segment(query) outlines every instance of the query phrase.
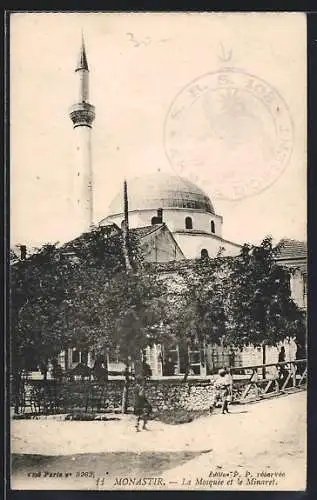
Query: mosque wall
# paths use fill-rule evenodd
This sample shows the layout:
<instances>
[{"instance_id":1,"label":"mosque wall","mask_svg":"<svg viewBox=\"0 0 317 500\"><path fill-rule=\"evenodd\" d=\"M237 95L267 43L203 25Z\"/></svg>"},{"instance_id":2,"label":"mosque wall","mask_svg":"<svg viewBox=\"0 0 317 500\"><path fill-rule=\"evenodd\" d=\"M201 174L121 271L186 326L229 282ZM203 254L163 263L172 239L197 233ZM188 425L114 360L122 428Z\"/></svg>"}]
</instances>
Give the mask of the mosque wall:
<instances>
[{"instance_id":1,"label":"mosque wall","mask_svg":"<svg viewBox=\"0 0 317 500\"><path fill-rule=\"evenodd\" d=\"M173 208L175 209L163 209L163 222L167 225L171 232L186 229L186 218L190 218L192 222L192 230L206 231L208 233L212 234L212 221L214 224L214 233L218 236L222 236L222 226L223 220L221 216L197 211L188 209L189 210ZM143 227L151 225L152 218L157 216L157 210L142 210L129 211L129 226L132 228ZM104 221L112 221L120 227L123 219L123 214L117 214L119 215L110 216L100 222L102 226Z\"/></svg>"},{"instance_id":2,"label":"mosque wall","mask_svg":"<svg viewBox=\"0 0 317 500\"><path fill-rule=\"evenodd\" d=\"M166 227L160 230L161 231L156 231L142 238L141 243L141 247L144 258L147 262L166 262L183 260L184 256L175 241Z\"/></svg>"},{"instance_id":3,"label":"mosque wall","mask_svg":"<svg viewBox=\"0 0 317 500\"><path fill-rule=\"evenodd\" d=\"M200 257L202 249L206 249L210 258L216 257L219 250L222 246L224 250L223 256L233 256L238 255L240 251L240 247L233 243L214 237L210 234L211 235L200 234L196 234L187 232L185 233L174 233L174 237L178 244L182 250L186 258L190 259Z\"/></svg>"},{"instance_id":4,"label":"mosque wall","mask_svg":"<svg viewBox=\"0 0 317 500\"><path fill-rule=\"evenodd\" d=\"M177 209L171 210L169 209L163 211L163 220L172 232L186 229L186 219L190 218L192 222L192 231L205 231L208 233L212 234L211 222L213 221L214 225L214 233L218 236L222 236L222 217L217 215L191 210Z\"/></svg>"},{"instance_id":5,"label":"mosque wall","mask_svg":"<svg viewBox=\"0 0 317 500\"><path fill-rule=\"evenodd\" d=\"M141 210L137 211L129 212L129 227L134 228L150 226L152 217L157 215L157 210ZM105 219L100 222L101 227L106 221L107 223L110 221L114 223L120 228L124 217L123 213L117 215L109 216Z\"/></svg>"}]
</instances>

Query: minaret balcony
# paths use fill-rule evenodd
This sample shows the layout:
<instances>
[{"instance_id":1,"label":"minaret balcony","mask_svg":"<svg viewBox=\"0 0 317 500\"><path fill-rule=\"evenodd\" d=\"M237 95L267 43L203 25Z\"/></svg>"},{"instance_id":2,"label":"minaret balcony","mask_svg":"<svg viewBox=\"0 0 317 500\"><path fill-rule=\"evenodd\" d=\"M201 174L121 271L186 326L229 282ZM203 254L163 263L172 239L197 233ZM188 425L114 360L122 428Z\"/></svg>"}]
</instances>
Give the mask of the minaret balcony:
<instances>
[{"instance_id":1,"label":"minaret balcony","mask_svg":"<svg viewBox=\"0 0 317 500\"><path fill-rule=\"evenodd\" d=\"M86 126L91 127L93 122L95 118L95 107L87 102L75 103L70 109L69 115L73 123L74 128L80 126Z\"/></svg>"}]
</instances>

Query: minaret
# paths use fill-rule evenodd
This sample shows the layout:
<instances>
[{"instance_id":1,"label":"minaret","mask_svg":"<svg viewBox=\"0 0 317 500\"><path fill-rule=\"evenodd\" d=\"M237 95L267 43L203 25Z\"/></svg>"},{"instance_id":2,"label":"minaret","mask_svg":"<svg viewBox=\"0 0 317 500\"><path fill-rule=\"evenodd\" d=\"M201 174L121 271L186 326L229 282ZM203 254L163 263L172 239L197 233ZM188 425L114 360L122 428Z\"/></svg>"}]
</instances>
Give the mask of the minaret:
<instances>
[{"instance_id":1,"label":"minaret","mask_svg":"<svg viewBox=\"0 0 317 500\"><path fill-rule=\"evenodd\" d=\"M77 101L71 108L69 114L73 124L75 139L75 165L73 183L73 197L72 201L78 223L77 230L81 233L89 230L93 224L93 179L91 149L91 134L92 124L95 118L95 107L89 103L89 71L85 46L83 36L77 65L75 70L78 86Z\"/></svg>"}]
</instances>

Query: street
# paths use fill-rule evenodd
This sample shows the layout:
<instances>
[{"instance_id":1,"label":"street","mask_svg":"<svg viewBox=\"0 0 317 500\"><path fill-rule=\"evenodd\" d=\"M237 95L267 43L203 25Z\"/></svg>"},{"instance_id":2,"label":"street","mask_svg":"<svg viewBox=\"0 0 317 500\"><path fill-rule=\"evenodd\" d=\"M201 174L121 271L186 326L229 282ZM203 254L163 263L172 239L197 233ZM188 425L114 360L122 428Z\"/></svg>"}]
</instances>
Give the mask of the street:
<instances>
[{"instance_id":1,"label":"street","mask_svg":"<svg viewBox=\"0 0 317 500\"><path fill-rule=\"evenodd\" d=\"M149 431L135 432L133 415L129 415L107 422L75 422L50 419L40 420L13 420L11 429L13 462L12 489L225 489L253 489L294 490L305 489L306 479L306 392L299 392L247 405L232 406L230 415L218 414L200 418L188 424L173 426L154 421L149 422ZM155 482L143 481L150 477L159 479Z\"/></svg>"}]
</instances>

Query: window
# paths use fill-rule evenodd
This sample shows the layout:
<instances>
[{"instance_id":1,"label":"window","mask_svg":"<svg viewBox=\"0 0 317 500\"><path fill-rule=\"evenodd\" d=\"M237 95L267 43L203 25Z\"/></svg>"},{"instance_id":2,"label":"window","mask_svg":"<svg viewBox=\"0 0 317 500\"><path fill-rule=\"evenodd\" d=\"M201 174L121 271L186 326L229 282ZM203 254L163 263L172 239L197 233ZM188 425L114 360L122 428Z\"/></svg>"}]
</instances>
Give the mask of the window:
<instances>
[{"instance_id":1,"label":"window","mask_svg":"<svg viewBox=\"0 0 317 500\"><path fill-rule=\"evenodd\" d=\"M201 250L201 256L202 260L204 258L209 258L208 250L204 248Z\"/></svg>"},{"instance_id":2,"label":"window","mask_svg":"<svg viewBox=\"0 0 317 500\"><path fill-rule=\"evenodd\" d=\"M75 350L72 351L72 362L74 363L78 363L79 361L79 351L75 349Z\"/></svg>"},{"instance_id":3,"label":"window","mask_svg":"<svg viewBox=\"0 0 317 500\"><path fill-rule=\"evenodd\" d=\"M191 217L186 217L185 222L185 228L188 229L192 229L193 227L193 225Z\"/></svg>"},{"instance_id":4,"label":"window","mask_svg":"<svg viewBox=\"0 0 317 500\"><path fill-rule=\"evenodd\" d=\"M81 362L86 365L88 364L88 351L83 351L81 355Z\"/></svg>"},{"instance_id":5,"label":"window","mask_svg":"<svg viewBox=\"0 0 317 500\"><path fill-rule=\"evenodd\" d=\"M121 229L123 230L125 226L125 220L122 220L121 225Z\"/></svg>"},{"instance_id":6,"label":"window","mask_svg":"<svg viewBox=\"0 0 317 500\"><path fill-rule=\"evenodd\" d=\"M164 352L163 361L163 375L166 376L173 376L179 373L180 369L180 356L179 347L180 346L176 345L174 347L170 346L171 347Z\"/></svg>"},{"instance_id":7,"label":"window","mask_svg":"<svg viewBox=\"0 0 317 500\"><path fill-rule=\"evenodd\" d=\"M215 233L215 225L214 221L211 221L211 232L214 233Z\"/></svg>"}]
</instances>

